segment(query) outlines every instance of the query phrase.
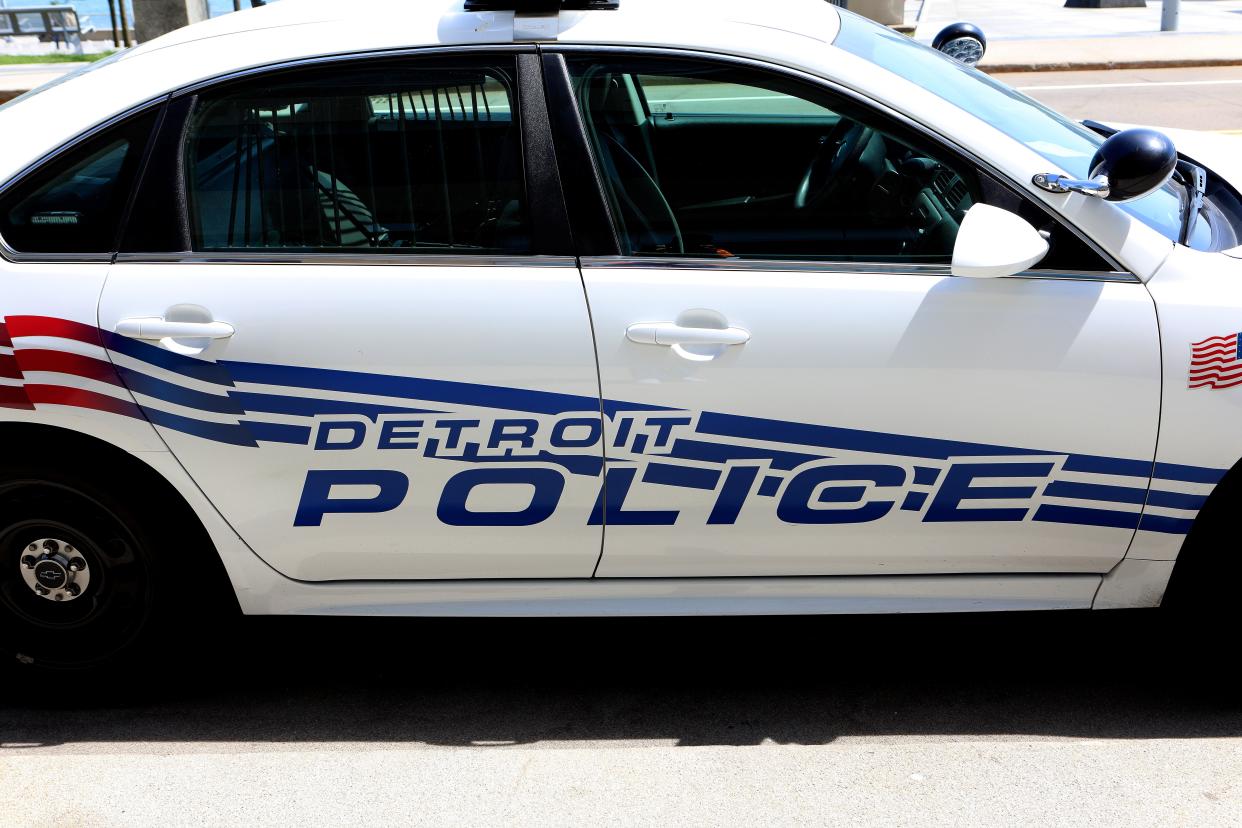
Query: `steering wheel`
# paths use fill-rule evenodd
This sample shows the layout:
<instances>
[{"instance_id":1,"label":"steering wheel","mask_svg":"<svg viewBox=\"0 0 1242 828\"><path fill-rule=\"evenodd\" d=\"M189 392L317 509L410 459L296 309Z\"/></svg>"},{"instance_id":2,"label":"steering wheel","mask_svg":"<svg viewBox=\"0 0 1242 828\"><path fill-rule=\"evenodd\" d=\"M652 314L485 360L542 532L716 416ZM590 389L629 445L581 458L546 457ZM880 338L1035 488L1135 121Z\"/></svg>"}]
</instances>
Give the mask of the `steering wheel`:
<instances>
[{"instance_id":1,"label":"steering wheel","mask_svg":"<svg viewBox=\"0 0 1242 828\"><path fill-rule=\"evenodd\" d=\"M795 196L794 205L796 209L818 208L832 202L843 182L842 173L855 165L870 141L875 130L843 117L825 140L804 175Z\"/></svg>"}]
</instances>

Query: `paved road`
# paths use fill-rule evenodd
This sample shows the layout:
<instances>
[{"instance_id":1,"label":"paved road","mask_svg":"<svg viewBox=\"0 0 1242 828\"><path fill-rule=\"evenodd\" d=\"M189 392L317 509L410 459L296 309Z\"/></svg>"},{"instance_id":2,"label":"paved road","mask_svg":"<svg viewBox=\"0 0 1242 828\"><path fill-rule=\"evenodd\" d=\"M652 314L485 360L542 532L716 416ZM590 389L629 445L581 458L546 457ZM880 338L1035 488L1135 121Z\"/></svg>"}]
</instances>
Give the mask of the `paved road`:
<instances>
[{"instance_id":1,"label":"paved road","mask_svg":"<svg viewBox=\"0 0 1242 828\"><path fill-rule=\"evenodd\" d=\"M1112 121L1178 128L1235 131L1242 135L1242 66L1230 67L1000 74L995 76L1057 110L1078 119L1092 118L1105 122Z\"/></svg>"},{"instance_id":2,"label":"paved road","mask_svg":"<svg viewBox=\"0 0 1242 828\"><path fill-rule=\"evenodd\" d=\"M396 823L449 824L1026 824L1227 825L1242 815L1242 700L1235 681L1219 682L1199 656L1163 639L1147 613L1089 616L850 619L700 619L619 621L366 621L263 619L246 622L234 644L190 674L169 676L163 659L145 686L65 684L43 698L0 682L0 822L7 825Z\"/></svg>"}]
</instances>

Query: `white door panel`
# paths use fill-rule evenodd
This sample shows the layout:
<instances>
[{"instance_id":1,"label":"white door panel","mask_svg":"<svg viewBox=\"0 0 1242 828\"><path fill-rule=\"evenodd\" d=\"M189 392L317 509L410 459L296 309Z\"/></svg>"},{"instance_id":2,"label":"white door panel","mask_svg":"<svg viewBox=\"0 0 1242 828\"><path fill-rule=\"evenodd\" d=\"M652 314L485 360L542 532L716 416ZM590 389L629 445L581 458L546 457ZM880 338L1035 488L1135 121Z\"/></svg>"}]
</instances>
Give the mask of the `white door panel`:
<instances>
[{"instance_id":1,"label":"white door panel","mask_svg":"<svg viewBox=\"0 0 1242 828\"><path fill-rule=\"evenodd\" d=\"M109 332L128 319L161 319L174 306L198 306L212 321L233 327L231 336L149 341L116 337L124 353L113 351L127 383L172 450L245 541L279 572L303 580L590 576L598 558L602 528L589 522L600 480L598 383L590 331L579 275L571 260L533 260L521 266L202 264L117 264L109 277L100 310L100 325Z\"/></svg>"},{"instance_id":2,"label":"white door panel","mask_svg":"<svg viewBox=\"0 0 1242 828\"><path fill-rule=\"evenodd\" d=\"M1123 557L1137 523L1154 451L1160 387L1157 330L1152 301L1142 284L1039 278L976 280L914 274L708 269L608 265L603 259L584 267L606 401L665 406L660 414L611 412L605 422L610 510L600 576L804 575L998 572L1103 572ZM633 342L626 330L637 323L691 323L696 327L741 329L750 335L743 345L671 346Z\"/></svg>"}]
</instances>

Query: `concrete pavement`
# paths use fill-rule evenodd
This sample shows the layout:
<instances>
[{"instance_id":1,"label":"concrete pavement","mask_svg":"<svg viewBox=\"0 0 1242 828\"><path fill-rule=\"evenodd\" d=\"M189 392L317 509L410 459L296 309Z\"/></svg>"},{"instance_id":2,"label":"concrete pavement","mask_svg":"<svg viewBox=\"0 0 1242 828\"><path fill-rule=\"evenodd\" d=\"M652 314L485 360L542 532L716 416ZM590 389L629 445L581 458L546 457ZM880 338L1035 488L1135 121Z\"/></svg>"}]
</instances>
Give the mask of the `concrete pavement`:
<instances>
[{"instance_id":1,"label":"concrete pavement","mask_svg":"<svg viewBox=\"0 0 1242 828\"><path fill-rule=\"evenodd\" d=\"M353 621L346 619L254 619L190 674L169 676L164 658L150 676L125 683L63 683L48 696L0 680L0 822L7 826L248 824L621 825L1231 825L1242 811L1242 702L1227 672L1210 668L1215 653L1169 635L1150 612L1024 616L631 620Z\"/></svg>"},{"instance_id":2,"label":"concrete pavement","mask_svg":"<svg viewBox=\"0 0 1242 828\"><path fill-rule=\"evenodd\" d=\"M1089 70L1231 66L1242 64L1242 32L1223 34L1160 34L1050 39L989 39L988 50L979 67L990 73L1011 72Z\"/></svg>"},{"instance_id":3,"label":"concrete pavement","mask_svg":"<svg viewBox=\"0 0 1242 828\"><path fill-rule=\"evenodd\" d=\"M1091 118L1105 122L1136 123L1162 127L1242 133L1242 65L1233 67L1016 73L995 75L998 79L1024 92L1060 112L1079 120Z\"/></svg>"},{"instance_id":4,"label":"concrete pavement","mask_svg":"<svg viewBox=\"0 0 1242 828\"><path fill-rule=\"evenodd\" d=\"M20 762L0 760L6 774L8 826L60 826L300 825L729 826L799 825L972 826L1065 824L1087 826L1185 825L1200 828L1235 825L1238 812L1239 741L1125 740L1030 743L967 739L942 743L899 740L880 745L865 740L815 746L767 744L752 748L576 744L424 750L389 744L273 746L260 752L239 744L189 753L178 743L126 754L31 756ZM60 779L72 780L72 795L47 797L47 788Z\"/></svg>"}]
</instances>

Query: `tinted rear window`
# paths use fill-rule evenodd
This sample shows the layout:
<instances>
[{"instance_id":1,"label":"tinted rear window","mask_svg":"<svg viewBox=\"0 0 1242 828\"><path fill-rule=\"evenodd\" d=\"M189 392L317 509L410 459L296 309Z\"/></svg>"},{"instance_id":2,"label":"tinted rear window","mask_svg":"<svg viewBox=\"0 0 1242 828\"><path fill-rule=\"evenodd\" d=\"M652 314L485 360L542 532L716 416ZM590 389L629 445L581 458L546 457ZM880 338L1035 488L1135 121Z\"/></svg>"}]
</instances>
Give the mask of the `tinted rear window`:
<instances>
[{"instance_id":1,"label":"tinted rear window","mask_svg":"<svg viewBox=\"0 0 1242 828\"><path fill-rule=\"evenodd\" d=\"M74 254L109 254L114 250L120 222L148 141L158 114L156 109L103 131L58 156L8 190L0 200L0 234L9 247L21 253Z\"/></svg>"}]
</instances>

